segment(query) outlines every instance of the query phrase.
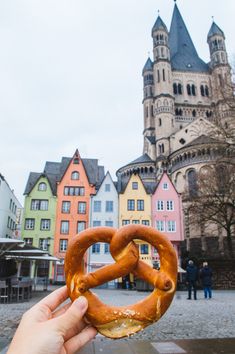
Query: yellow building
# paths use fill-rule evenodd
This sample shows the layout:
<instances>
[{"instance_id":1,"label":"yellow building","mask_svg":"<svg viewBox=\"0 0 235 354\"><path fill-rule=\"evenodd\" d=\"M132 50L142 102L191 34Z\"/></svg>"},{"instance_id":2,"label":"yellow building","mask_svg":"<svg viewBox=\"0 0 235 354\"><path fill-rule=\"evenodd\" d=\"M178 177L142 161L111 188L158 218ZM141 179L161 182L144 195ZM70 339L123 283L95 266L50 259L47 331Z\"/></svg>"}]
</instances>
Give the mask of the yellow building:
<instances>
[{"instance_id":1,"label":"yellow building","mask_svg":"<svg viewBox=\"0 0 235 354\"><path fill-rule=\"evenodd\" d=\"M147 193L144 185L140 178L137 174L132 174L126 186L123 190L119 195L119 227L129 224L140 224L144 225L151 226L151 195ZM141 259L152 266L151 255L151 246L147 243L138 239L136 242L139 246L140 259Z\"/></svg>"}]
</instances>

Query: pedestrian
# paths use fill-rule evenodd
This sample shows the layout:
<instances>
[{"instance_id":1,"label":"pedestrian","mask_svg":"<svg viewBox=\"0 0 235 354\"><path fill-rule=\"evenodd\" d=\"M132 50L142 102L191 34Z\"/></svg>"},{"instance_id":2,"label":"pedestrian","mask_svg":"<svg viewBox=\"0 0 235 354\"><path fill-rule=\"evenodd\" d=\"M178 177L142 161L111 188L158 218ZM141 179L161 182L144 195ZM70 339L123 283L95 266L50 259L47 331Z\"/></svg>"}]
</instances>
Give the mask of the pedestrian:
<instances>
[{"instance_id":1,"label":"pedestrian","mask_svg":"<svg viewBox=\"0 0 235 354\"><path fill-rule=\"evenodd\" d=\"M59 306L67 299L68 295L66 286L56 290L43 299L24 314L18 327L8 350L7 354L58 354L65 353L69 354L76 353L88 342L96 336L96 329L87 324L83 318L88 306L87 298L81 296L72 303L66 303L63 307Z\"/></svg>"},{"instance_id":2,"label":"pedestrian","mask_svg":"<svg viewBox=\"0 0 235 354\"><path fill-rule=\"evenodd\" d=\"M198 273L198 269L192 260L189 260L188 265L186 269L186 280L188 288L188 300L191 300L191 296L192 290L193 288L194 300L197 300L197 287Z\"/></svg>"},{"instance_id":3,"label":"pedestrian","mask_svg":"<svg viewBox=\"0 0 235 354\"><path fill-rule=\"evenodd\" d=\"M203 266L200 271L200 277L202 284L204 292L204 296L206 300L207 298L211 299L212 297L212 288L211 290L212 284L212 272L211 268L208 267L208 263L207 262L203 262Z\"/></svg>"}]
</instances>

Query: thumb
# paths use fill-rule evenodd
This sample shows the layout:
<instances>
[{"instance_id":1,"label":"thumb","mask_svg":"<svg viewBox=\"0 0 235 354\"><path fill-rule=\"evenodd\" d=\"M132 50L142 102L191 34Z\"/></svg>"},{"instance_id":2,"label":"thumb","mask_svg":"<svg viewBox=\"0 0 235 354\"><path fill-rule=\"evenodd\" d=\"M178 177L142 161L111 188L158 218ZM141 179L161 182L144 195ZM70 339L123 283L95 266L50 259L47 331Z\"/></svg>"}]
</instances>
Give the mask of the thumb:
<instances>
[{"instance_id":1,"label":"thumb","mask_svg":"<svg viewBox=\"0 0 235 354\"><path fill-rule=\"evenodd\" d=\"M84 296L80 296L79 298L74 301L70 307L66 312L66 313L57 318L56 319L56 327L64 333L62 334L66 334L68 330L70 330L75 327L76 329L77 327L81 321L88 307L88 303L86 298Z\"/></svg>"}]
</instances>

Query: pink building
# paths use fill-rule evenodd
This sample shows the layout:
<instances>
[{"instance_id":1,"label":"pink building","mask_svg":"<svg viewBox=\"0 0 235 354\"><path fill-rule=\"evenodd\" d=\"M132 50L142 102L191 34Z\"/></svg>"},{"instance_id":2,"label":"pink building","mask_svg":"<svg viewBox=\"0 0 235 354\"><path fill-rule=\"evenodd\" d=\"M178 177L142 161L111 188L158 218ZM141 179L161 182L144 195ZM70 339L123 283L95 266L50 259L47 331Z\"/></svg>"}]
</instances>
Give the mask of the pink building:
<instances>
[{"instance_id":1,"label":"pink building","mask_svg":"<svg viewBox=\"0 0 235 354\"><path fill-rule=\"evenodd\" d=\"M183 214L181 198L180 194L178 194L173 184L170 179L166 173L164 173L161 178L152 197L152 226L158 230L165 234L172 243L175 249L180 263L180 241L183 241L184 237L183 220ZM158 260L158 256L156 250L152 249L152 256L154 261Z\"/></svg>"}]
</instances>

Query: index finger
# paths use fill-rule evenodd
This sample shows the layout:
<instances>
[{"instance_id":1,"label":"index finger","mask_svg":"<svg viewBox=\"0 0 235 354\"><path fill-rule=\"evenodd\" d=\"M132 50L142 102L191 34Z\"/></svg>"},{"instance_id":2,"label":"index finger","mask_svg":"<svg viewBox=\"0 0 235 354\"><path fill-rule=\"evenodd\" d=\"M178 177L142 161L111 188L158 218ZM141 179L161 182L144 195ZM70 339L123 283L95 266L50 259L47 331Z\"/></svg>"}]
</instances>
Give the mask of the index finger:
<instances>
[{"instance_id":1,"label":"index finger","mask_svg":"<svg viewBox=\"0 0 235 354\"><path fill-rule=\"evenodd\" d=\"M50 294L41 300L37 305L42 305L46 306L52 311L53 311L68 298L67 286L64 286L54 291Z\"/></svg>"}]
</instances>

